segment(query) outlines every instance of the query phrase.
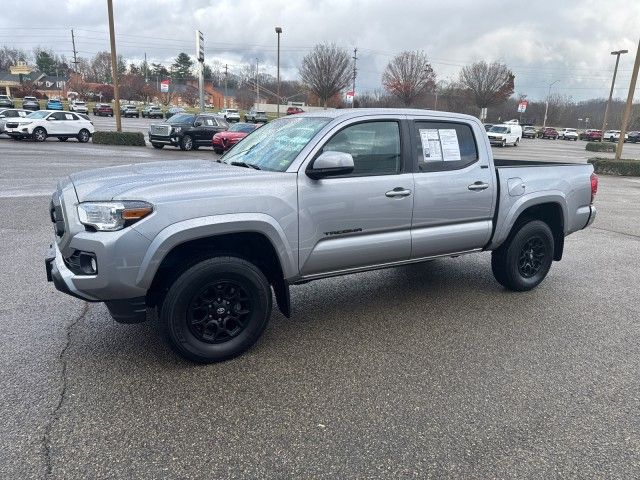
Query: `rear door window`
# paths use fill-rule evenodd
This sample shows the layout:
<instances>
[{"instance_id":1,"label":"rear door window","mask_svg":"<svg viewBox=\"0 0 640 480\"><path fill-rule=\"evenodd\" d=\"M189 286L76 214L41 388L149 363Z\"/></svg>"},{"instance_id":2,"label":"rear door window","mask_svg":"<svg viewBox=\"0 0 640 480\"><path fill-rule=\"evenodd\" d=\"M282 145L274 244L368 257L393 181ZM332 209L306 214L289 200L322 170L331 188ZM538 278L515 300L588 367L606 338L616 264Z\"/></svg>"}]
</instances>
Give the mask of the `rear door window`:
<instances>
[{"instance_id":1,"label":"rear door window","mask_svg":"<svg viewBox=\"0 0 640 480\"><path fill-rule=\"evenodd\" d=\"M444 171L460 169L472 164L478 160L478 151L474 135L470 125L462 123L427 121L415 121L413 127L414 150L417 158L418 172L425 172Z\"/></svg>"}]
</instances>

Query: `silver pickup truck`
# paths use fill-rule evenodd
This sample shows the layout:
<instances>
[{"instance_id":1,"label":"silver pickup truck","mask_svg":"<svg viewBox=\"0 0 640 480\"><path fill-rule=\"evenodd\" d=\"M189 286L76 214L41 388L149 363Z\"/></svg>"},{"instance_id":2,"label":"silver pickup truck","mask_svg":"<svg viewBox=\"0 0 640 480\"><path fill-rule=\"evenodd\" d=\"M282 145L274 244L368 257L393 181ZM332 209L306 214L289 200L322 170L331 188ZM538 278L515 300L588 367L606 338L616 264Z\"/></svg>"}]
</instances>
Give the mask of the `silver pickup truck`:
<instances>
[{"instance_id":1,"label":"silver pickup truck","mask_svg":"<svg viewBox=\"0 0 640 480\"><path fill-rule=\"evenodd\" d=\"M56 237L45 260L48 278L61 291L90 302L104 302L115 320L126 324L145 320L147 309L156 307L162 329L174 351L197 362L215 362L239 355L257 341L270 318L273 291L278 306L285 316L291 315L289 286L322 278L476 252L491 251L493 276L506 288L520 292L534 288L545 278L553 261L562 259L565 236L589 226L597 213L593 204L598 182L591 165L494 160L485 129L475 117L451 113L397 109L355 109L307 113L275 120L247 136L219 160L158 162L112 167L74 174L60 182L49 207Z\"/></svg>"}]
</instances>

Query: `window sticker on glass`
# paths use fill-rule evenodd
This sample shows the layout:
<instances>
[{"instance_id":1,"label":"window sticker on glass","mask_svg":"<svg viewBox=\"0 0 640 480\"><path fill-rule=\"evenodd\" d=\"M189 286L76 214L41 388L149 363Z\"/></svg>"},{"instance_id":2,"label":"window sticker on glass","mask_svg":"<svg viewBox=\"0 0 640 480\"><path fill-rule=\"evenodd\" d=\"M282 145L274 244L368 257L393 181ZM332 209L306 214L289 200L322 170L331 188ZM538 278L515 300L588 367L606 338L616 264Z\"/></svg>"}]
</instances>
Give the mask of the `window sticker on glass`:
<instances>
[{"instance_id":1,"label":"window sticker on glass","mask_svg":"<svg viewBox=\"0 0 640 480\"><path fill-rule=\"evenodd\" d=\"M419 129L423 152L424 162L435 161L443 161L440 137L437 129Z\"/></svg>"},{"instance_id":2,"label":"window sticker on glass","mask_svg":"<svg viewBox=\"0 0 640 480\"><path fill-rule=\"evenodd\" d=\"M442 153L444 161L461 161L460 148L457 133L455 129L439 129L440 143L441 143Z\"/></svg>"}]
</instances>

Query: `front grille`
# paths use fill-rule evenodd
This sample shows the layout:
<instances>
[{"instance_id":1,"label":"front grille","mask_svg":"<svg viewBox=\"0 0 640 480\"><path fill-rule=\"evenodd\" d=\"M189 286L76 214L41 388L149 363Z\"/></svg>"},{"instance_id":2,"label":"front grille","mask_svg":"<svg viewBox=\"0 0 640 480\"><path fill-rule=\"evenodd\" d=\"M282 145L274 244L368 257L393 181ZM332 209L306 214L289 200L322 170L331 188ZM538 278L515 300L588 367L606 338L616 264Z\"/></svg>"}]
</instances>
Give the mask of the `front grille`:
<instances>
[{"instance_id":1,"label":"front grille","mask_svg":"<svg viewBox=\"0 0 640 480\"><path fill-rule=\"evenodd\" d=\"M150 133L153 135L165 136L169 136L171 128L169 125L153 125L153 123L150 127Z\"/></svg>"},{"instance_id":2,"label":"front grille","mask_svg":"<svg viewBox=\"0 0 640 480\"><path fill-rule=\"evenodd\" d=\"M54 225L54 229L56 236L61 237L65 234L65 224L61 205L59 196L57 192L53 194L49 209L50 213L50 219Z\"/></svg>"},{"instance_id":3,"label":"front grille","mask_svg":"<svg viewBox=\"0 0 640 480\"><path fill-rule=\"evenodd\" d=\"M8 128L16 128L20 125L16 122L8 122L4 125Z\"/></svg>"}]
</instances>

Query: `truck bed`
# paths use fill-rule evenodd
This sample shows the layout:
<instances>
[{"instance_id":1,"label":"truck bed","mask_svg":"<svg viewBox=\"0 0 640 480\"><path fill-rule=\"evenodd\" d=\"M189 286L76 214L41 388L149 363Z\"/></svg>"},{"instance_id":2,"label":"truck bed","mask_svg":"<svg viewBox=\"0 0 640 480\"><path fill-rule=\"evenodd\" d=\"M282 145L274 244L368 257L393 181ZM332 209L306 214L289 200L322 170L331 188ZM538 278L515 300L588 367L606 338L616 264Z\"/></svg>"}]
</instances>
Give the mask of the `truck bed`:
<instances>
[{"instance_id":1,"label":"truck bed","mask_svg":"<svg viewBox=\"0 0 640 480\"><path fill-rule=\"evenodd\" d=\"M491 246L495 248L506 238L515 220L523 209L541 202L558 205L562 210L562 221L565 236L585 227L591 215L591 182L590 177L594 167L586 163L572 163L514 160L508 159L494 159L497 182L497 207L494 219L494 229Z\"/></svg>"}]
</instances>

